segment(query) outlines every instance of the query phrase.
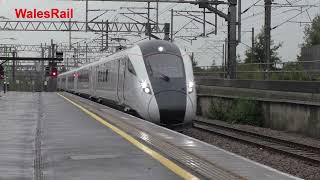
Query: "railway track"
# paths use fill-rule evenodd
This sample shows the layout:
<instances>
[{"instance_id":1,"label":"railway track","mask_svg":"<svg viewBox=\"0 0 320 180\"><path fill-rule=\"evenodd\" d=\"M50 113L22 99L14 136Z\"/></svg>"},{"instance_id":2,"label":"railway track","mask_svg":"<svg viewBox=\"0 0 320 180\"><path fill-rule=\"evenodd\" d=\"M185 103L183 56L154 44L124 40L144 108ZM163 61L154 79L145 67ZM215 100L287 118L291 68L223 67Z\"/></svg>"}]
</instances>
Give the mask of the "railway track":
<instances>
[{"instance_id":1,"label":"railway track","mask_svg":"<svg viewBox=\"0 0 320 180\"><path fill-rule=\"evenodd\" d=\"M268 149L282 153L305 161L320 165L320 148L318 147L304 144L283 139L264 135L257 133L231 127L208 120L201 120L197 119L199 120L194 120L193 125L196 128L207 131L211 133L217 134L223 136L241 141L247 143L255 145L263 148Z\"/></svg>"}]
</instances>

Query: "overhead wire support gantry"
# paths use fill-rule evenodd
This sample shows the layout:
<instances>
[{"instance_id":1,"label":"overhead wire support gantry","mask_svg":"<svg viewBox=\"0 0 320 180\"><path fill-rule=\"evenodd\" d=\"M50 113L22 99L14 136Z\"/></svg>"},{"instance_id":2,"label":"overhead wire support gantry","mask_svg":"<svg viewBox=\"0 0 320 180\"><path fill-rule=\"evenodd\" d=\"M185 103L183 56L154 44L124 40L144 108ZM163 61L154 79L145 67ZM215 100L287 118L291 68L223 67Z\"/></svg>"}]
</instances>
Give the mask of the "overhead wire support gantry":
<instances>
[{"instance_id":1,"label":"overhead wire support gantry","mask_svg":"<svg viewBox=\"0 0 320 180\"><path fill-rule=\"evenodd\" d=\"M18 44L0 44L0 53L1 53L3 48L5 47L9 49L14 49L15 52L27 51L28 52L42 52L42 50L44 47L40 45L36 45ZM82 45L78 45L80 46L77 46L78 50L83 52L87 51L89 53L94 53L101 52L101 46L95 45L86 46ZM69 46L70 45L64 45L58 44L57 47L57 51L69 52L73 52L72 48L70 51ZM117 47L115 46L110 46L110 48ZM115 45L118 43L112 43Z\"/></svg>"},{"instance_id":2,"label":"overhead wire support gantry","mask_svg":"<svg viewBox=\"0 0 320 180\"><path fill-rule=\"evenodd\" d=\"M208 2L204 1L198 1L194 4L199 4L199 8L205 8L213 12L224 19L228 22L228 35L227 42L228 40L227 49L227 78L234 79L236 79L236 63L237 49L236 49L238 44L241 40L241 0L228 0L227 2L225 1L214 1L217 2L215 5L224 4L228 4L228 12L227 14L221 11L216 7L218 6L214 6ZM238 28L238 40L237 37L237 26ZM238 20L237 18L238 15Z\"/></svg>"},{"instance_id":3,"label":"overhead wire support gantry","mask_svg":"<svg viewBox=\"0 0 320 180\"><path fill-rule=\"evenodd\" d=\"M0 31L65 31L86 32L86 22L78 21L11 21L0 21ZM108 32L133 32L142 33L146 31L147 23L119 22L107 22L88 22L88 27L89 31L94 32L104 32L108 29ZM159 24L160 28L160 33L164 33L165 28L164 27L165 24ZM151 27L152 27L157 25L153 23L149 23ZM150 28L153 29L155 28Z\"/></svg>"},{"instance_id":4,"label":"overhead wire support gantry","mask_svg":"<svg viewBox=\"0 0 320 180\"><path fill-rule=\"evenodd\" d=\"M114 32L119 33L145 33L148 37L159 38L152 33L164 33L164 39L169 40L170 34L169 29L173 30L173 25L168 23L160 24L157 19L155 23L150 18L150 3L187 3L197 5L204 10L204 18L206 13L205 9L225 19L228 23L228 37L227 56L228 62L227 67L227 78L236 79L236 48L241 39L241 0L126 0L129 2L148 2L148 17L146 23L134 22L112 22L108 20L106 21L89 21L88 13L87 12L85 21L8 21L10 20L0 21L0 31L58 31L81 32L87 32L110 33ZM228 6L228 12L226 13L219 9L218 10L218 5L224 5ZM86 11L89 12L88 5L88 1L98 1L96 0L86 0ZM122 0L99 0L102 1L124 1ZM100 10L104 14L110 10ZM206 27L205 26L205 20L203 24L204 30L204 36ZM237 26L238 28L238 40L237 37ZM193 15L194 20L198 18ZM217 27L214 32L217 33Z\"/></svg>"}]
</instances>

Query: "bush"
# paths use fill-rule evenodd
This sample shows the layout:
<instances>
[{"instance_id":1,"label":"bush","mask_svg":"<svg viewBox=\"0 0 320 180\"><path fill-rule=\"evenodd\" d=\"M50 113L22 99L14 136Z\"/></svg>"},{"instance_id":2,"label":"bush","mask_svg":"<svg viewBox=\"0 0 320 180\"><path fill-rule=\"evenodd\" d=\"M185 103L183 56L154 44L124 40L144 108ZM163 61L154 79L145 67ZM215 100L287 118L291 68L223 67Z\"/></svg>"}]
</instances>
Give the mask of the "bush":
<instances>
[{"instance_id":1,"label":"bush","mask_svg":"<svg viewBox=\"0 0 320 180\"><path fill-rule=\"evenodd\" d=\"M214 101L212 99L209 107L208 116L211 119L213 119L225 121L227 120L227 112L225 107L225 103L224 105L221 101Z\"/></svg>"},{"instance_id":2,"label":"bush","mask_svg":"<svg viewBox=\"0 0 320 180\"><path fill-rule=\"evenodd\" d=\"M261 126L263 125L263 120L262 111L258 101L254 100L255 99L241 98L237 98L239 99L234 99L230 105L226 103L222 103L221 101L211 101L211 102L208 113L208 117L211 119L219 120L224 121L231 123L244 124L248 125Z\"/></svg>"},{"instance_id":3,"label":"bush","mask_svg":"<svg viewBox=\"0 0 320 180\"><path fill-rule=\"evenodd\" d=\"M227 118L228 122L232 123L247 124L247 125L262 126L263 124L262 111L259 104L256 100L250 99L240 98L234 100L227 114Z\"/></svg>"}]
</instances>

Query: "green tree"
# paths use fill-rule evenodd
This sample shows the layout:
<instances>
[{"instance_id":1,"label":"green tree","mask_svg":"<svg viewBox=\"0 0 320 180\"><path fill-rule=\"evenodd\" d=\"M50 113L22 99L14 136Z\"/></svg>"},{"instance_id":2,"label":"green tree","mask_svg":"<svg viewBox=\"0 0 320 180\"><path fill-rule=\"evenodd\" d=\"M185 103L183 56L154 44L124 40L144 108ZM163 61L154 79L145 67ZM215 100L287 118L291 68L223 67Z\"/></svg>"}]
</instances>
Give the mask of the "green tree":
<instances>
[{"instance_id":1,"label":"green tree","mask_svg":"<svg viewBox=\"0 0 320 180\"><path fill-rule=\"evenodd\" d=\"M305 26L304 34L304 38L303 47L309 48L310 47L320 44L320 15L319 13L312 21L312 23ZM300 79L305 80L319 80L320 76L319 73L311 73L307 72L306 74L305 71L301 77L299 75L299 81ZM297 55L297 60L302 62L303 58L300 51L300 54ZM303 65L305 64L303 63L301 64L299 64L299 68L302 69L304 69Z\"/></svg>"},{"instance_id":2,"label":"green tree","mask_svg":"<svg viewBox=\"0 0 320 180\"><path fill-rule=\"evenodd\" d=\"M247 63L266 63L265 60L265 55L264 51L265 47L265 37L263 28L261 32L255 37L255 46L253 50L253 52L251 48L247 50L246 49L244 62ZM276 62L281 62L281 59L278 53L279 48L282 46L282 43L280 43L275 45L274 41L272 39L271 42L271 63ZM253 54L253 56L252 57L252 52Z\"/></svg>"},{"instance_id":3,"label":"green tree","mask_svg":"<svg viewBox=\"0 0 320 180\"><path fill-rule=\"evenodd\" d=\"M304 41L305 41L303 45L305 47L310 47L315 45L320 44L320 15L317 15L313 20L311 24L306 25L304 32Z\"/></svg>"}]
</instances>

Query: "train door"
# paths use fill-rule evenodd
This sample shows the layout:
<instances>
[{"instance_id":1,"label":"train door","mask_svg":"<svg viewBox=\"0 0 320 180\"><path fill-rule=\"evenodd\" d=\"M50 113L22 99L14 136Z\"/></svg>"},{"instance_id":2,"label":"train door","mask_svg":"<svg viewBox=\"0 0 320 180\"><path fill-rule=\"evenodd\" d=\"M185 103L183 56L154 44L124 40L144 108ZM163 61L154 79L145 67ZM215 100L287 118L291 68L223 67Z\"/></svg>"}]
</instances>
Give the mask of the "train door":
<instances>
[{"instance_id":1,"label":"train door","mask_svg":"<svg viewBox=\"0 0 320 180\"><path fill-rule=\"evenodd\" d=\"M126 63L124 58L120 58L118 61L119 66L118 67L118 75L117 92L118 104L120 105L124 104L124 89L125 73Z\"/></svg>"},{"instance_id":2,"label":"train door","mask_svg":"<svg viewBox=\"0 0 320 180\"><path fill-rule=\"evenodd\" d=\"M133 107L135 106L137 102L136 99L137 92L136 91L137 82L136 79L136 73L132 63L128 57L126 59L125 82L124 83L124 93L125 103Z\"/></svg>"}]
</instances>

